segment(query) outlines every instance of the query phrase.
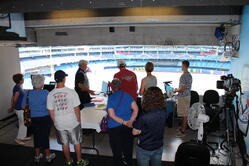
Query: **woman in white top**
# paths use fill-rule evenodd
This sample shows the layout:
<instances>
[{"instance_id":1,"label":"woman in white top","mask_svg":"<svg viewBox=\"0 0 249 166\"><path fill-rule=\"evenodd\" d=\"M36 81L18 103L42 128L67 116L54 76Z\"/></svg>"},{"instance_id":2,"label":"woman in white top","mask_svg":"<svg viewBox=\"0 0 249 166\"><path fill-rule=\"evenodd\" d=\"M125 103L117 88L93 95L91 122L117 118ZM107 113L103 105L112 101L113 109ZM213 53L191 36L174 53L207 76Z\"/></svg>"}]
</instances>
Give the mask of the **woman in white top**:
<instances>
[{"instance_id":1,"label":"woman in white top","mask_svg":"<svg viewBox=\"0 0 249 166\"><path fill-rule=\"evenodd\" d=\"M151 62L147 62L145 66L145 69L147 73L147 76L142 79L140 88L139 93L141 95L143 95L148 88L151 87L156 87L157 85L157 78L153 75L151 74L154 69L154 64Z\"/></svg>"}]
</instances>

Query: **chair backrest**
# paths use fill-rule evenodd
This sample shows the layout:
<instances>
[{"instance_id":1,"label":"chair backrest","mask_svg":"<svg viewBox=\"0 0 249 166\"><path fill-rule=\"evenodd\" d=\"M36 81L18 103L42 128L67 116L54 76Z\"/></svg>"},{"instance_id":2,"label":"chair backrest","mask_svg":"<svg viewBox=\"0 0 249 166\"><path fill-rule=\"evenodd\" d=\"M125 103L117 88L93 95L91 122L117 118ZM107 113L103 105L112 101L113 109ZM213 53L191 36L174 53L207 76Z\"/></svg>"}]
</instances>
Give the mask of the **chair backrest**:
<instances>
[{"instance_id":1,"label":"chair backrest","mask_svg":"<svg viewBox=\"0 0 249 166\"><path fill-rule=\"evenodd\" d=\"M199 95L196 91L192 91L191 89L191 94L190 107L195 103L199 102Z\"/></svg>"},{"instance_id":2,"label":"chair backrest","mask_svg":"<svg viewBox=\"0 0 249 166\"><path fill-rule=\"evenodd\" d=\"M219 95L217 91L213 90L208 90L206 91L205 92L203 98L203 102L209 105L210 104L218 104L219 102Z\"/></svg>"},{"instance_id":3,"label":"chair backrest","mask_svg":"<svg viewBox=\"0 0 249 166\"><path fill-rule=\"evenodd\" d=\"M178 148L175 157L175 166L209 166L210 162L210 153L208 148L206 145L200 144L196 142L183 142Z\"/></svg>"},{"instance_id":4,"label":"chair backrest","mask_svg":"<svg viewBox=\"0 0 249 166\"><path fill-rule=\"evenodd\" d=\"M209 122L204 124L204 128L206 134L207 133L214 131L217 131L220 127L220 123L219 116L217 116L217 112L218 114L220 110L219 104L218 106L219 100L219 95L217 91L213 90L206 90L203 97L204 107L205 105L206 116L207 114L210 118Z\"/></svg>"}]
</instances>

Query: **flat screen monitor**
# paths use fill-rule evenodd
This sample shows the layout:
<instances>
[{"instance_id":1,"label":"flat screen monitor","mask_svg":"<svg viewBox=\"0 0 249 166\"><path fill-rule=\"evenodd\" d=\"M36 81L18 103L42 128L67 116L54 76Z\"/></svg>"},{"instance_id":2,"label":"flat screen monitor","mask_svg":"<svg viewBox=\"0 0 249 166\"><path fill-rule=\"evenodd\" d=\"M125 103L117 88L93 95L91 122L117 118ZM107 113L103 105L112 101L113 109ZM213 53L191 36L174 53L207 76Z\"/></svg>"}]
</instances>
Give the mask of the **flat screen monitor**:
<instances>
[{"instance_id":1,"label":"flat screen monitor","mask_svg":"<svg viewBox=\"0 0 249 166\"><path fill-rule=\"evenodd\" d=\"M49 92L53 90L55 88L55 84L44 84L44 85L43 89L46 90L50 91Z\"/></svg>"},{"instance_id":2,"label":"flat screen monitor","mask_svg":"<svg viewBox=\"0 0 249 166\"><path fill-rule=\"evenodd\" d=\"M108 83L104 81L102 83L102 88L101 92L105 93L105 95L108 91Z\"/></svg>"}]
</instances>

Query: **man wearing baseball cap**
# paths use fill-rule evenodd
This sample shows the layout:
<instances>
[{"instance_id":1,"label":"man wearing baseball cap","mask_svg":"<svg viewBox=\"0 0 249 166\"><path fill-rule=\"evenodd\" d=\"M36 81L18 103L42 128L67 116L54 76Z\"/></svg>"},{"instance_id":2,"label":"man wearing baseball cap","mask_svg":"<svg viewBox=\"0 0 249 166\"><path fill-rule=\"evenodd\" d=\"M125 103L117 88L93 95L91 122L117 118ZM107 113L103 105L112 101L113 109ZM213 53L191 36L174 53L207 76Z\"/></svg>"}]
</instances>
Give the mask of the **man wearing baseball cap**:
<instances>
[{"instance_id":1,"label":"man wearing baseball cap","mask_svg":"<svg viewBox=\"0 0 249 166\"><path fill-rule=\"evenodd\" d=\"M121 90L125 92L126 92L131 95L134 100L137 101L137 90L138 92L137 78L134 72L130 71L131 70L126 69L126 64L124 60L123 59L119 59L117 62L117 67L121 70L113 76L115 77L113 78L118 78L121 82Z\"/></svg>"},{"instance_id":2,"label":"man wearing baseball cap","mask_svg":"<svg viewBox=\"0 0 249 166\"><path fill-rule=\"evenodd\" d=\"M57 140L59 144L62 144L62 148L64 155L66 159L66 165L71 166L73 165L73 161L70 154L69 143L73 144L76 153L77 159L76 166L84 166L88 165L89 161L81 159L81 147L80 143L82 142L81 128L80 123L81 122L80 117L80 107L79 109L80 102L79 97L75 90L65 87L66 76L68 76L63 70L59 70L54 73L54 78L57 84L55 89L50 92L47 99L47 107L49 111L52 120L57 131Z\"/></svg>"}]
</instances>

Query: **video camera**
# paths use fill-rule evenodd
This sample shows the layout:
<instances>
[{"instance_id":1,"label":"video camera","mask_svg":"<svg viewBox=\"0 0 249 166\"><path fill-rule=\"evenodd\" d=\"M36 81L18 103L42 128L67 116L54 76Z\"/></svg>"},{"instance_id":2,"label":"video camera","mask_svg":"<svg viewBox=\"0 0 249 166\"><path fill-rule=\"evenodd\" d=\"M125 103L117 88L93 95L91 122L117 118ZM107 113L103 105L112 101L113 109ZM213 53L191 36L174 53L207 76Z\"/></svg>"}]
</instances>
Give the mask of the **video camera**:
<instances>
[{"instance_id":1,"label":"video camera","mask_svg":"<svg viewBox=\"0 0 249 166\"><path fill-rule=\"evenodd\" d=\"M241 165L247 165L248 161L245 159L246 153L246 148L242 130L239 127L239 123L237 123L241 121L240 117L240 109L244 110L243 109L242 102L239 106L239 100L241 101L241 96L243 95L241 86L241 82L238 78L234 78L232 74L228 74L227 76L221 76L221 80L217 80L217 88L220 89L224 89L226 94L222 96L224 104L224 106L220 111L224 110L228 112L225 113L226 128L226 132L225 141L227 141L227 145L230 147L228 149L235 147L234 145L237 144L239 149L243 164ZM230 161L234 160L234 164L236 159L234 158ZM235 94L239 91L240 95ZM234 156L233 152L229 155ZM219 115L220 113L216 114ZM234 100L235 97L235 102ZM248 125L247 128L248 130Z\"/></svg>"},{"instance_id":2,"label":"video camera","mask_svg":"<svg viewBox=\"0 0 249 166\"><path fill-rule=\"evenodd\" d=\"M234 93L240 90L241 88L241 81L239 79L235 78L234 78L232 74L228 74L227 76L223 75L222 77L221 75L221 80L218 80L217 83L217 89L223 89L229 93Z\"/></svg>"}]
</instances>

